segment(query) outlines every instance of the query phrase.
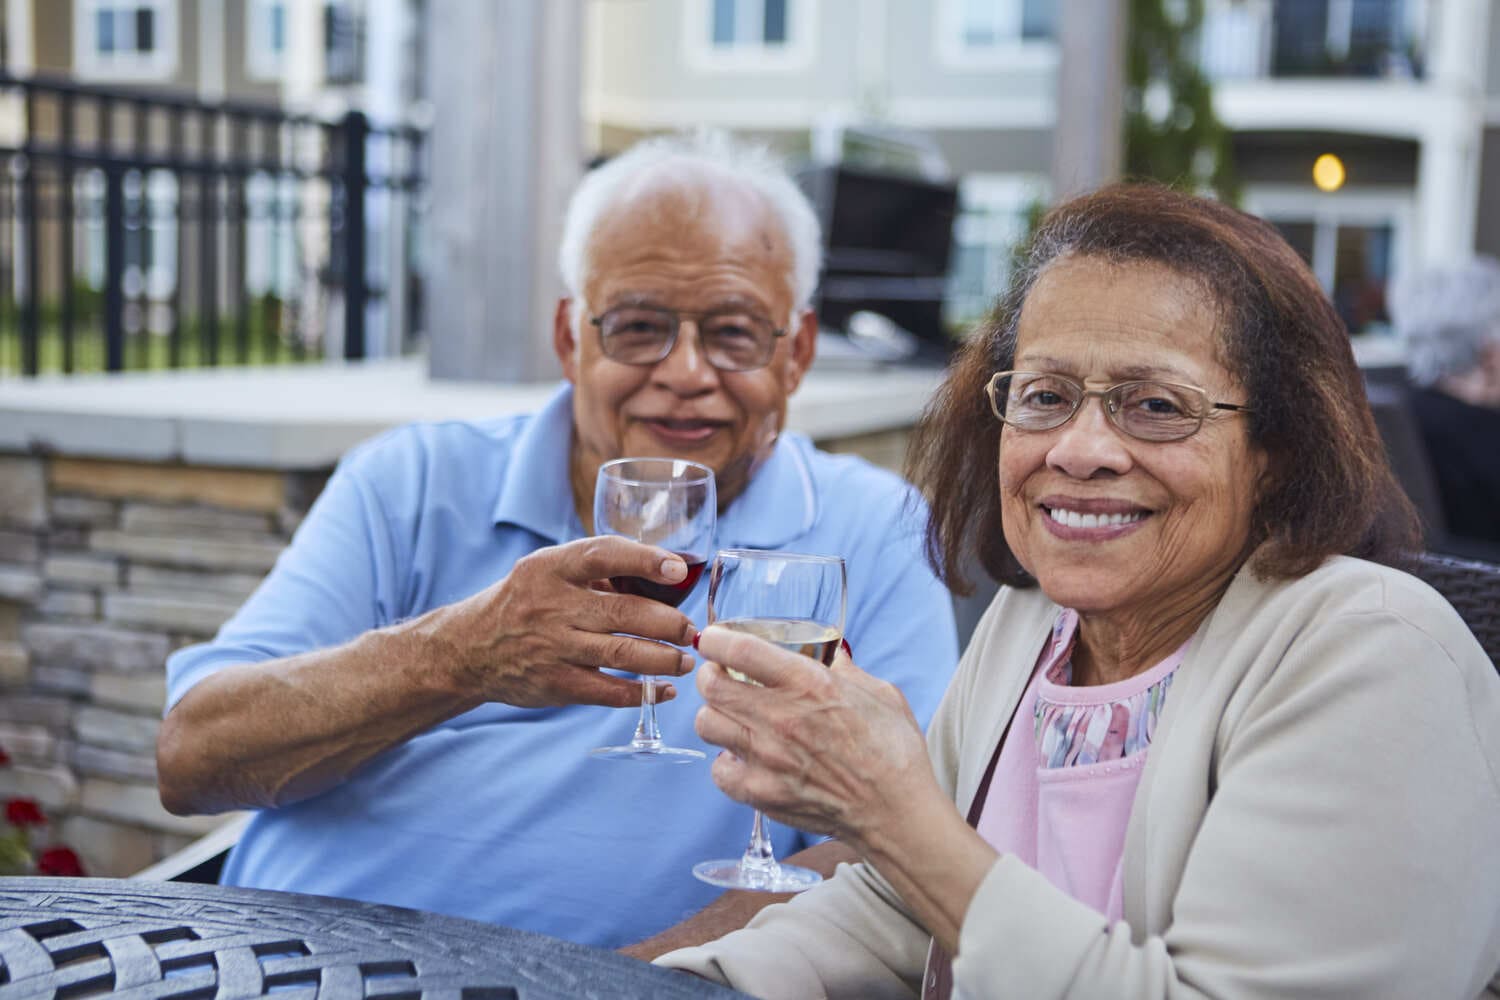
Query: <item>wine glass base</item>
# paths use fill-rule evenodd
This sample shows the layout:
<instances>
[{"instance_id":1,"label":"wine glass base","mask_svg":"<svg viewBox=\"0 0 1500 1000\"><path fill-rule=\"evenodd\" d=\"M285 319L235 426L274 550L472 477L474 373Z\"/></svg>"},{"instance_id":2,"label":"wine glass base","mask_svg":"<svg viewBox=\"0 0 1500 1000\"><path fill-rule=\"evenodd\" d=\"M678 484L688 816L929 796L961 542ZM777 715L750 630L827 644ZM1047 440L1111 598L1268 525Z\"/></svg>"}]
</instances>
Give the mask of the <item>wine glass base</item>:
<instances>
[{"instance_id":1,"label":"wine glass base","mask_svg":"<svg viewBox=\"0 0 1500 1000\"><path fill-rule=\"evenodd\" d=\"M743 866L740 859L723 859L702 862L694 866L693 875L703 881L720 887L786 893L803 891L822 881L823 877L817 872L794 865L780 864L769 870Z\"/></svg>"},{"instance_id":2,"label":"wine glass base","mask_svg":"<svg viewBox=\"0 0 1500 1000\"><path fill-rule=\"evenodd\" d=\"M689 764L706 759L706 755L700 751L688 748L665 746L644 746L632 744L597 748L590 751L591 756L599 759L681 764Z\"/></svg>"}]
</instances>

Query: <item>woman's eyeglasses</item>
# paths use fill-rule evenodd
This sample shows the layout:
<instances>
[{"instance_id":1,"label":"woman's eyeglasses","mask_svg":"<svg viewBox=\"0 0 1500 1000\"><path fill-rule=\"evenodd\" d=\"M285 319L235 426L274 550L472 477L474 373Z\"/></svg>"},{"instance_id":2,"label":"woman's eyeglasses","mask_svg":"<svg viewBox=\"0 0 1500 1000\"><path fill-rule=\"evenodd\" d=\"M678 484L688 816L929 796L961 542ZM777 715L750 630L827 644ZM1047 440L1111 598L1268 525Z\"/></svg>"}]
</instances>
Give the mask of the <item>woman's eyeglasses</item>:
<instances>
[{"instance_id":1,"label":"woman's eyeglasses","mask_svg":"<svg viewBox=\"0 0 1500 1000\"><path fill-rule=\"evenodd\" d=\"M1213 410L1252 412L1248 406L1211 401L1204 389L1185 384L1153 380L1124 381L1099 390L1090 390L1080 381L1069 376L1032 371L1006 371L995 374L984 388L993 412L1001 421L1022 430L1039 431L1052 430L1068 422L1091 395L1101 398L1108 421L1130 437L1153 442L1180 441L1196 433Z\"/></svg>"}]
</instances>

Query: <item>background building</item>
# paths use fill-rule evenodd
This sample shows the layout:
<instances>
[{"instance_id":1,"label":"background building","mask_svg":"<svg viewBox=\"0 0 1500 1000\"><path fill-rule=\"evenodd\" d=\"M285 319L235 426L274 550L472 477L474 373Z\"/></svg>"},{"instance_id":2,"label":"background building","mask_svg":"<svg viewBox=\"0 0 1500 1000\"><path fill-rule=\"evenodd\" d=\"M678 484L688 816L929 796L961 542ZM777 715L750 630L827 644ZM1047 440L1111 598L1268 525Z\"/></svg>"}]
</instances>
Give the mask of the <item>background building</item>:
<instances>
[{"instance_id":1,"label":"background building","mask_svg":"<svg viewBox=\"0 0 1500 1000\"><path fill-rule=\"evenodd\" d=\"M982 311L1003 281L1013 243L1024 230L1026 209L1047 195L1057 84L1057 0L590 0L587 11L583 113L591 140L602 153L617 150L644 133L708 123L763 136L791 154L826 159L844 150L832 138L851 125L919 133L938 151L959 183L960 203L948 292L949 318L964 322ZM1243 207L1274 221L1308 259L1355 332L1377 328L1384 322L1383 288L1393 270L1475 252L1500 253L1500 214L1500 12L1496 0L1210 0L1198 44L1204 68L1215 82L1215 110L1231 129L1244 190ZM1345 170L1341 188L1325 192L1314 185L1312 165L1325 152L1339 156Z\"/></svg>"}]
</instances>

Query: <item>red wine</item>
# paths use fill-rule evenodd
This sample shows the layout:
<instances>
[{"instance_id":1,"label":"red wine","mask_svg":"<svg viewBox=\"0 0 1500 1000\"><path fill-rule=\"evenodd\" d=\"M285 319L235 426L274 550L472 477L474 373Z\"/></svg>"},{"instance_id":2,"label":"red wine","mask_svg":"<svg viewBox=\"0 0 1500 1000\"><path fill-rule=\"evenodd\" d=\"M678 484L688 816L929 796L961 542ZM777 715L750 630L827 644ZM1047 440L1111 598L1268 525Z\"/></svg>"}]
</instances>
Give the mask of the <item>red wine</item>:
<instances>
[{"instance_id":1,"label":"red wine","mask_svg":"<svg viewBox=\"0 0 1500 1000\"><path fill-rule=\"evenodd\" d=\"M706 565L706 560L692 555L677 553L687 564L687 575L681 582L673 584L656 582L645 578L633 576L617 576L609 579L616 592L640 596L676 607L686 598L701 577Z\"/></svg>"},{"instance_id":2,"label":"red wine","mask_svg":"<svg viewBox=\"0 0 1500 1000\"><path fill-rule=\"evenodd\" d=\"M714 623L731 630L757 636L790 651L813 659L825 666L830 666L839 648L842 636L839 629L819 622L803 619L765 618L738 618ZM741 680L749 680L736 671L730 670L730 674Z\"/></svg>"}]
</instances>

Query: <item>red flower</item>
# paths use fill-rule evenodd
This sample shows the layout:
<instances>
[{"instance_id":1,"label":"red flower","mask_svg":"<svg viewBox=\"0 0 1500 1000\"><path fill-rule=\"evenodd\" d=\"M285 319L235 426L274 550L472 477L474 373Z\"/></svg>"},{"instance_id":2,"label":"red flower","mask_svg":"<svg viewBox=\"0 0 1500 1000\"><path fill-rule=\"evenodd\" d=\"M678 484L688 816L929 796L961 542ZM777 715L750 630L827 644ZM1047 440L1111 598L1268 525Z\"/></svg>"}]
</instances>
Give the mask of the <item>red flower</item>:
<instances>
[{"instance_id":1,"label":"red flower","mask_svg":"<svg viewBox=\"0 0 1500 1000\"><path fill-rule=\"evenodd\" d=\"M27 798L15 798L8 801L6 805L6 818L10 824L17 827L40 826L47 822L46 818L39 806L34 800Z\"/></svg>"},{"instance_id":2,"label":"red flower","mask_svg":"<svg viewBox=\"0 0 1500 1000\"><path fill-rule=\"evenodd\" d=\"M66 847L49 847L40 853L36 863L39 874L49 876L74 877L83 877L85 873L80 860L74 851Z\"/></svg>"}]
</instances>

